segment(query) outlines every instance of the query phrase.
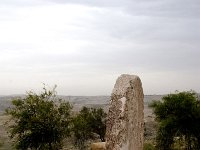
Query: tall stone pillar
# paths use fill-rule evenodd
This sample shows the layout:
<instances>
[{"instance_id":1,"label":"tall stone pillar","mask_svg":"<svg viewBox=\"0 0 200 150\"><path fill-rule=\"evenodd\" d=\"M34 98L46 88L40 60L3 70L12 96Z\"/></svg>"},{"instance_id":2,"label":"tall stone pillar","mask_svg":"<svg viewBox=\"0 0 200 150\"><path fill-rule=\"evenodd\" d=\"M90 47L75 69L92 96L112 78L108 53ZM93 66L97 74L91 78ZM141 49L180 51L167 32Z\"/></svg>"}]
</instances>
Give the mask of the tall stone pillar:
<instances>
[{"instance_id":1,"label":"tall stone pillar","mask_svg":"<svg viewBox=\"0 0 200 150\"><path fill-rule=\"evenodd\" d=\"M144 130L144 114L143 112L144 108L144 104L143 99L144 98L141 80L138 76L133 75L129 75L123 74L117 80L112 93L111 98L110 106L107 119L106 128L106 150L143 150Z\"/></svg>"}]
</instances>

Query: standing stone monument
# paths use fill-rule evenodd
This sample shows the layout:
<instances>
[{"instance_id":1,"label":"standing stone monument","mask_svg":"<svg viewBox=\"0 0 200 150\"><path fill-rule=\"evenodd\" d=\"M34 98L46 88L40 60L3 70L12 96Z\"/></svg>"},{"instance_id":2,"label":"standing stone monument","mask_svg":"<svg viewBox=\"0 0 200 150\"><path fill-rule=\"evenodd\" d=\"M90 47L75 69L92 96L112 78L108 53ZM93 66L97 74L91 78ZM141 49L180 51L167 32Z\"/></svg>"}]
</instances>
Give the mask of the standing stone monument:
<instances>
[{"instance_id":1,"label":"standing stone monument","mask_svg":"<svg viewBox=\"0 0 200 150\"><path fill-rule=\"evenodd\" d=\"M138 76L133 75L129 75L123 74L117 80L112 93L111 98L110 106L106 125L106 150L143 150L144 128L144 115L143 111L144 109L143 98L144 98L141 80Z\"/></svg>"}]
</instances>

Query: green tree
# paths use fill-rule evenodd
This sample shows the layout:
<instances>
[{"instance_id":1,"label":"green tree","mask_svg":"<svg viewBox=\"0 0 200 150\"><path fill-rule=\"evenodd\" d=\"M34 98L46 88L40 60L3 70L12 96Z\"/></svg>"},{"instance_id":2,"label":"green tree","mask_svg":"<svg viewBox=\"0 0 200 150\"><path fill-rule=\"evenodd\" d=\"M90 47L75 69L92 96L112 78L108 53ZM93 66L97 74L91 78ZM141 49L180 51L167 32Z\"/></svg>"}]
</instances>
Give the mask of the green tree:
<instances>
[{"instance_id":1,"label":"green tree","mask_svg":"<svg viewBox=\"0 0 200 150\"><path fill-rule=\"evenodd\" d=\"M99 135L99 137L103 142L105 139L105 133L106 127L105 123L106 119L106 113L101 108L95 109L97 108L91 108L83 107L79 113L73 120L73 130L75 139L75 143L80 149L84 149L85 147L85 142L90 139L93 139L95 134Z\"/></svg>"},{"instance_id":2,"label":"green tree","mask_svg":"<svg viewBox=\"0 0 200 150\"><path fill-rule=\"evenodd\" d=\"M90 109L86 107L83 107L81 111L80 111L78 115L73 118L73 127L74 139L75 137L74 141L75 145L80 149L85 149L86 147L85 143L87 140L92 138L91 130L90 126L88 122L89 119L91 114L90 113Z\"/></svg>"},{"instance_id":3,"label":"green tree","mask_svg":"<svg viewBox=\"0 0 200 150\"><path fill-rule=\"evenodd\" d=\"M199 139L200 131L200 104L196 93L195 93L191 91L187 92L179 92L174 94L170 94L162 98L162 101L155 101L149 106L153 108L153 109L155 116L156 114L156 119L159 123L159 127L157 135L157 148L161 150L168 150L173 149L174 143L176 143L176 137L184 143L185 143L184 149L190 150L193 149L200 149L200 137Z\"/></svg>"},{"instance_id":4,"label":"green tree","mask_svg":"<svg viewBox=\"0 0 200 150\"><path fill-rule=\"evenodd\" d=\"M61 148L63 139L70 135L70 113L72 108L70 104L61 100L56 99L55 89L49 91L44 88L42 89L44 90L41 94L37 94L33 92L28 92L25 98L19 98L12 101L13 106L6 110L7 114L11 115L12 119L10 128L10 132L11 138L15 139L15 146L17 149L24 150L30 149L39 150L56 150Z\"/></svg>"},{"instance_id":5,"label":"green tree","mask_svg":"<svg viewBox=\"0 0 200 150\"><path fill-rule=\"evenodd\" d=\"M153 144L149 143L144 143L144 147L143 150L155 150L155 146L154 148Z\"/></svg>"},{"instance_id":6,"label":"green tree","mask_svg":"<svg viewBox=\"0 0 200 150\"><path fill-rule=\"evenodd\" d=\"M92 132L98 134L99 136L101 141L104 142L105 140L106 124L106 117L107 115L102 108L97 108L99 109L92 108L91 111L91 117L88 121L90 125Z\"/></svg>"}]
</instances>

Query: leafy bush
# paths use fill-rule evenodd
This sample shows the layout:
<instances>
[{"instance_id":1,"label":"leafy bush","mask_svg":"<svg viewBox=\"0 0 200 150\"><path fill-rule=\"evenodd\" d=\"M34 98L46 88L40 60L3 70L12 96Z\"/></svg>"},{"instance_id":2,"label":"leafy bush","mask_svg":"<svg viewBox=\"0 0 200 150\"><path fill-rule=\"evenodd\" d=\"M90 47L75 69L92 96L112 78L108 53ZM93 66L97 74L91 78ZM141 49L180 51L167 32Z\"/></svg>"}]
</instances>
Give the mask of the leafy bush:
<instances>
[{"instance_id":1,"label":"leafy bush","mask_svg":"<svg viewBox=\"0 0 200 150\"><path fill-rule=\"evenodd\" d=\"M143 150L156 150L153 144L149 143L144 143L144 147Z\"/></svg>"},{"instance_id":2,"label":"leafy bush","mask_svg":"<svg viewBox=\"0 0 200 150\"><path fill-rule=\"evenodd\" d=\"M83 107L79 114L73 119L73 129L75 140L75 146L76 144L79 148L80 149L84 149L85 147L85 142L90 139L93 139L94 135L95 134L99 135L99 139L100 137L101 141L104 141L104 139L106 127L105 123L106 119L106 113L100 107L99 109Z\"/></svg>"},{"instance_id":3,"label":"leafy bush","mask_svg":"<svg viewBox=\"0 0 200 150\"><path fill-rule=\"evenodd\" d=\"M0 142L0 147L2 147L4 143L1 141Z\"/></svg>"},{"instance_id":4,"label":"leafy bush","mask_svg":"<svg viewBox=\"0 0 200 150\"><path fill-rule=\"evenodd\" d=\"M49 149L50 150L59 150L62 146L62 140L66 137L70 135L70 120L71 122L70 114L72 107L68 102L62 102L62 100L55 102L56 98L55 89L51 91L46 90L46 88L43 88L44 91L40 94L37 94L32 92L28 92L25 98L19 98L12 101L13 106L6 110L7 114L12 115L12 124L10 127L9 125L11 138L15 138L15 147L21 150L34 149L45 150Z\"/></svg>"},{"instance_id":5,"label":"leafy bush","mask_svg":"<svg viewBox=\"0 0 200 150\"><path fill-rule=\"evenodd\" d=\"M195 150L196 149L200 149L200 103L198 99L197 94L191 91L189 92L181 92L174 94L170 94L162 98L162 101L155 101L150 105L153 109L155 116L156 114L156 119L159 123L159 127L157 135L157 149L164 150L168 150L173 149L175 143L177 138L183 142L185 144L184 147L189 150L191 149Z\"/></svg>"}]
</instances>

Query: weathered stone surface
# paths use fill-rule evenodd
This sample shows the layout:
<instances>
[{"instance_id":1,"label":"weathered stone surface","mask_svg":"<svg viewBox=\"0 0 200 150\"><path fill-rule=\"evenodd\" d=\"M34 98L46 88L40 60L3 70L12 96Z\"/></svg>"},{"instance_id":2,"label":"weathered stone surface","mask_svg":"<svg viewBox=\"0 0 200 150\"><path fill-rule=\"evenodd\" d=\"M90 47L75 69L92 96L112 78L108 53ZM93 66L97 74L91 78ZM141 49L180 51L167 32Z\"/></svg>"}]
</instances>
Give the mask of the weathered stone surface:
<instances>
[{"instance_id":1,"label":"weathered stone surface","mask_svg":"<svg viewBox=\"0 0 200 150\"><path fill-rule=\"evenodd\" d=\"M144 127L144 116L143 112L144 108L143 98L144 98L141 80L138 76L132 75L121 75L117 80L112 93L111 98L110 106L106 125L106 150L141 150L143 149Z\"/></svg>"},{"instance_id":2,"label":"weathered stone surface","mask_svg":"<svg viewBox=\"0 0 200 150\"><path fill-rule=\"evenodd\" d=\"M96 143L92 143L91 146L90 150L106 150L105 143L106 142L98 142Z\"/></svg>"}]
</instances>

